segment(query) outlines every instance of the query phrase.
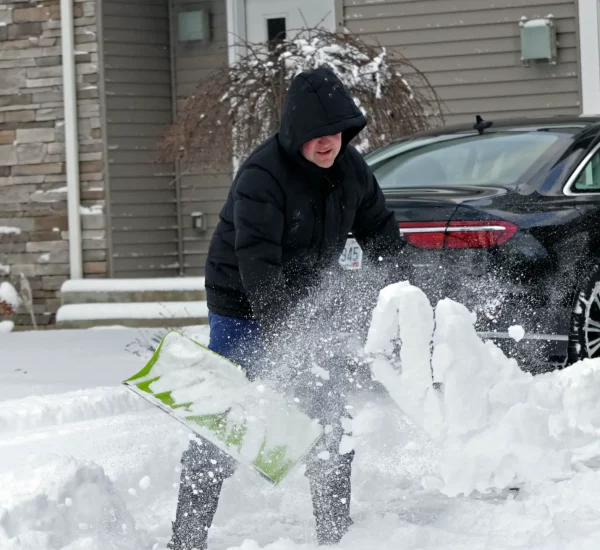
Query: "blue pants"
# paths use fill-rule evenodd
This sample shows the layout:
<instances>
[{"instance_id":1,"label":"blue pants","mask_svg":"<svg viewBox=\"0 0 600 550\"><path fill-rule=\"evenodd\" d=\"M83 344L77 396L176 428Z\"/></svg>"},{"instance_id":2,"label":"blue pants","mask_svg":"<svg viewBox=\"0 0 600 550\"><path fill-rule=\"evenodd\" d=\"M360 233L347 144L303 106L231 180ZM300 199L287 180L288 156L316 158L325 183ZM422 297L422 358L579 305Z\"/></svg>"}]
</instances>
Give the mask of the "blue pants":
<instances>
[{"instance_id":1,"label":"blue pants","mask_svg":"<svg viewBox=\"0 0 600 550\"><path fill-rule=\"evenodd\" d=\"M245 370L248 378L253 381L257 376L261 356L260 325L254 321L222 316L209 311L210 340L208 348L237 364Z\"/></svg>"}]
</instances>

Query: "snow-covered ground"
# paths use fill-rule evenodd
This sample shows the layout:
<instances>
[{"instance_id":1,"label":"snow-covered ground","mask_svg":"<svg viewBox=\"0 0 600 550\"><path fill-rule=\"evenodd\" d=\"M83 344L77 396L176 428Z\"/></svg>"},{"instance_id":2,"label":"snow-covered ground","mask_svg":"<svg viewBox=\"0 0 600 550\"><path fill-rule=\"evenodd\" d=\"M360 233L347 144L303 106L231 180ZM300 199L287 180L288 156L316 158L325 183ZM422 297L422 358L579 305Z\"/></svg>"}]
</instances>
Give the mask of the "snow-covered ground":
<instances>
[{"instance_id":1,"label":"snow-covered ground","mask_svg":"<svg viewBox=\"0 0 600 550\"><path fill-rule=\"evenodd\" d=\"M383 293L366 347L375 359L372 370L391 393L363 389L352 397L354 462L352 513L355 523L338 548L344 550L357 549L516 550L585 550L600 547L600 363L589 360L560 373L531 377L489 343L482 343L473 331L468 311L447 300L434 310L415 287L399 285ZM144 349L134 341L149 340L154 331L116 328L100 330L0 334L0 549L6 550L143 550L166 546L176 505L180 455L189 441L185 428L123 387L120 382L139 370L147 359L131 352ZM315 548L308 483L299 471L274 488L249 469L240 468L226 484L209 541L211 549L311 550ZM400 337L402 368L384 356ZM208 336L205 327L192 327L184 332L205 343ZM434 380L444 388L440 393L430 385L432 367Z\"/></svg>"}]
</instances>

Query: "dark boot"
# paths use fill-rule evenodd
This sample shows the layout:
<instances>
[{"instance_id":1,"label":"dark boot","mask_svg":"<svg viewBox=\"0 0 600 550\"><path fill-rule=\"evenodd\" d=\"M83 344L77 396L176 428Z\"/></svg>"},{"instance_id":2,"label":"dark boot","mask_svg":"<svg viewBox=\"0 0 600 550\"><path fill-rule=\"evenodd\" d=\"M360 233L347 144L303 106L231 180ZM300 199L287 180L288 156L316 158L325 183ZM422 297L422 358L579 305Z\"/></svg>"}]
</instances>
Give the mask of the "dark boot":
<instances>
[{"instance_id":1,"label":"dark boot","mask_svg":"<svg viewBox=\"0 0 600 550\"><path fill-rule=\"evenodd\" d=\"M319 545L331 545L339 543L353 523L350 514L351 484L351 463L354 455L353 451L345 455L338 456L336 461L332 457L327 461L322 461L321 468L317 465L306 472L309 479L313 505L313 512L316 522L317 541Z\"/></svg>"},{"instance_id":2,"label":"dark boot","mask_svg":"<svg viewBox=\"0 0 600 550\"><path fill-rule=\"evenodd\" d=\"M223 481L232 475L235 470L235 462L211 443L204 441L200 444L192 441L188 449L183 453L182 462L182 468L176 518L172 525L173 531L172 539L167 546L170 550L206 550L208 533L217 509Z\"/></svg>"},{"instance_id":3,"label":"dark boot","mask_svg":"<svg viewBox=\"0 0 600 550\"><path fill-rule=\"evenodd\" d=\"M353 523L350 516L351 484L351 467L354 456L354 450L344 455L339 455L339 447L344 431L338 418L331 430L319 443L313 451L307 465L306 475L309 480L313 504L313 512L316 522L317 541L319 545L331 545L339 543ZM320 453L328 452L328 459L319 458Z\"/></svg>"}]
</instances>

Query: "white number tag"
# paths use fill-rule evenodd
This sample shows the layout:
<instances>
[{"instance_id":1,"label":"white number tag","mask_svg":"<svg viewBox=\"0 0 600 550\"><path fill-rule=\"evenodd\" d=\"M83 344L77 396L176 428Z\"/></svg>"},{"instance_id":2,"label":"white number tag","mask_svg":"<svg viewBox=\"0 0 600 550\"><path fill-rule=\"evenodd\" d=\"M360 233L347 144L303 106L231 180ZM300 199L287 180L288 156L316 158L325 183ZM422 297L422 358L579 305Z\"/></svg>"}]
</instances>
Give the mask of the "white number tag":
<instances>
[{"instance_id":1,"label":"white number tag","mask_svg":"<svg viewBox=\"0 0 600 550\"><path fill-rule=\"evenodd\" d=\"M357 269L361 268L362 262L362 250L355 239L349 238L346 243L345 247L339 259L340 265L345 269Z\"/></svg>"}]
</instances>

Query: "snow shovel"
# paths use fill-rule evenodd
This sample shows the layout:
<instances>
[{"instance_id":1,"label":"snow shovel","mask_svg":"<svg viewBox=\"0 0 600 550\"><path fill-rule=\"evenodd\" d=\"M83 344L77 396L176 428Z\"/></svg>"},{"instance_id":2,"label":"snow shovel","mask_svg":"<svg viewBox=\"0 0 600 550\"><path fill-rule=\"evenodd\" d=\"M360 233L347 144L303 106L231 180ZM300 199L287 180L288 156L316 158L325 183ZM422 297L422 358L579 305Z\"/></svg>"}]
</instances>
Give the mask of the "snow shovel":
<instances>
[{"instance_id":1,"label":"snow shovel","mask_svg":"<svg viewBox=\"0 0 600 550\"><path fill-rule=\"evenodd\" d=\"M249 382L240 367L179 332L171 331L165 335L149 362L137 373L122 383L131 390L176 419L198 435L214 444L237 461L253 468L274 484L278 484L295 469L312 449L323 434L322 426L297 408L295 403L272 390L264 381Z\"/></svg>"}]
</instances>

